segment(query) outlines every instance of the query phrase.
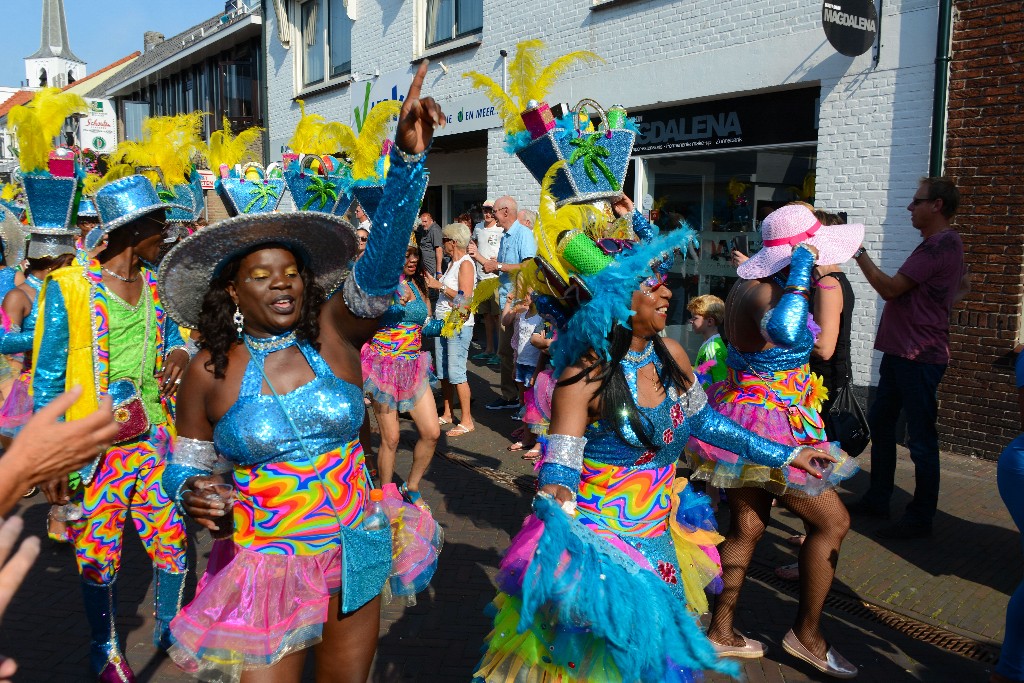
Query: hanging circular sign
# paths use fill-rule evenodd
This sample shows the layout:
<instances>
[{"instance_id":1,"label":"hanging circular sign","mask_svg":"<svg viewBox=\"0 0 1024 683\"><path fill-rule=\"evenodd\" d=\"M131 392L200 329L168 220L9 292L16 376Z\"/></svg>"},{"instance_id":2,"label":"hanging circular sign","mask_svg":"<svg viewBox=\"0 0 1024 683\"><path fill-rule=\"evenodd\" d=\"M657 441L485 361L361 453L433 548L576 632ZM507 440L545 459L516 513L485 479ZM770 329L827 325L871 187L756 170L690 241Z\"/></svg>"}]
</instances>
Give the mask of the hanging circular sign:
<instances>
[{"instance_id":1,"label":"hanging circular sign","mask_svg":"<svg viewBox=\"0 0 1024 683\"><path fill-rule=\"evenodd\" d=\"M858 56L868 51L874 43L877 33L878 18L874 0L824 0L822 14L823 29L829 42L839 53L849 56Z\"/></svg>"}]
</instances>

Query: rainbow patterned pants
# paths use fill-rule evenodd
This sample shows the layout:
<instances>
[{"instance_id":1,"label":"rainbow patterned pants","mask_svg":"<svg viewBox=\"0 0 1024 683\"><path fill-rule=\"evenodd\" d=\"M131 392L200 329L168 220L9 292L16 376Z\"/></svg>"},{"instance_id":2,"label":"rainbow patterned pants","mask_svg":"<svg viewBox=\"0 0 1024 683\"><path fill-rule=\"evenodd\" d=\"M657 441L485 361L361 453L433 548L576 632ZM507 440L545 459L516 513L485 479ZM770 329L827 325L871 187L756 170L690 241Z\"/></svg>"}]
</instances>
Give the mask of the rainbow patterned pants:
<instances>
[{"instance_id":1,"label":"rainbow patterned pants","mask_svg":"<svg viewBox=\"0 0 1024 683\"><path fill-rule=\"evenodd\" d=\"M84 515L82 519L69 525L69 535L74 546L79 573L84 580L98 584L110 584L116 577L120 567L124 524L130 511L135 526L155 569L178 574L187 570L186 534L182 516L164 492L160 482L172 441L167 425L153 426L146 438L112 447L107 450L92 481L80 494Z\"/></svg>"}]
</instances>

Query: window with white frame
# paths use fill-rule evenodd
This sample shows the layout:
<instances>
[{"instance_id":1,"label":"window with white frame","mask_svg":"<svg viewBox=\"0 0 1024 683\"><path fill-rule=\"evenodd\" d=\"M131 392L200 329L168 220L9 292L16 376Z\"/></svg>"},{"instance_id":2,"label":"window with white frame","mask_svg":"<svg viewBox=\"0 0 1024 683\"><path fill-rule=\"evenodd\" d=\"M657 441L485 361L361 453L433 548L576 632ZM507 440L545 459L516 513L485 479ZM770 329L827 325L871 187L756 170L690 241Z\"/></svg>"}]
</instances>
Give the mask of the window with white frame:
<instances>
[{"instance_id":1,"label":"window with white frame","mask_svg":"<svg viewBox=\"0 0 1024 683\"><path fill-rule=\"evenodd\" d=\"M460 38L480 32L483 25L483 0L426 0L426 24L425 47L430 48Z\"/></svg>"},{"instance_id":2,"label":"window with white frame","mask_svg":"<svg viewBox=\"0 0 1024 683\"><path fill-rule=\"evenodd\" d=\"M351 72L352 38L353 21L349 15L345 0L304 0L298 6L298 23L301 39L298 51L300 89L312 88L346 78Z\"/></svg>"}]
</instances>

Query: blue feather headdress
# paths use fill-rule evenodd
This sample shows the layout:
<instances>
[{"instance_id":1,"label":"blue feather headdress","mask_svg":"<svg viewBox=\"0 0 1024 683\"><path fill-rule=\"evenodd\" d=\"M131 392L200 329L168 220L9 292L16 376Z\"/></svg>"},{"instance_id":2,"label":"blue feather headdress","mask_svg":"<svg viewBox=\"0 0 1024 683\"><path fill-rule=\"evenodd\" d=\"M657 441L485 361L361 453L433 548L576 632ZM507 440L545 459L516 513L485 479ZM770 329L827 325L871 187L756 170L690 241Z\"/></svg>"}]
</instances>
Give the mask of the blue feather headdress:
<instances>
[{"instance_id":1,"label":"blue feather headdress","mask_svg":"<svg viewBox=\"0 0 1024 683\"><path fill-rule=\"evenodd\" d=\"M631 249L623 249L614 257L603 255L592 240L605 236L607 222L602 212L589 205L571 205L558 208L550 190L554 179L564 163L560 162L551 167L543 181L538 222L534 228L538 249L534 264L522 270L526 285L535 291L539 305L549 309L557 305L559 316L548 313L548 317L558 322L559 334L550 351L556 377L591 349L603 360L610 360L608 335L616 324L631 328L632 296L642 282L656 271L664 272L670 267L675 251L686 252L687 246L695 242L695 231L686 225L663 235L637 212L633 216L632 231L639 239ZM591 253L586 254L587 267L580 267L580 252L586 252L588 246Z\"/></svg>"}]
</instances>

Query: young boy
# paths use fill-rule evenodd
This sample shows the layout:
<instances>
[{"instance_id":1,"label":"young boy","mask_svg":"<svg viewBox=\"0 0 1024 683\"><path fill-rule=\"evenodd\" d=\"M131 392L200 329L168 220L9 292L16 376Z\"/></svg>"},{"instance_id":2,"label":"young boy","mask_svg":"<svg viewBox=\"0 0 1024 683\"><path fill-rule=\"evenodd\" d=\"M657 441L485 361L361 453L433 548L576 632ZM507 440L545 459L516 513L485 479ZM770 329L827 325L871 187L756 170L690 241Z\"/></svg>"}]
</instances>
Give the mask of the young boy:
<instances>
[{"instance_id":1,"label":"young boy","mask_svg":"<svg viewBox=\"0 0 1024 683\"><path fill-rule=\"evenodd\" d=\"M693 298L686 307L691 314L691 327L694 332L701 335L705 340L698 351L694 364L694 371L705 390L712 384L724 380L727 373L726 362L727 352L726 347L719 333L719 327L723 324L725 307L721 299L712 295L704 295Z\"/></svg>"}]
</instances>

